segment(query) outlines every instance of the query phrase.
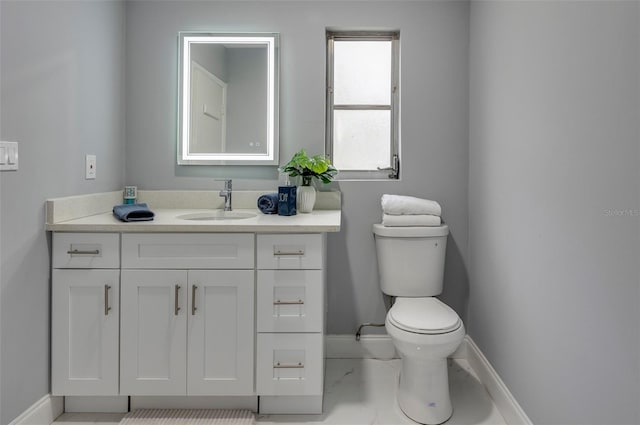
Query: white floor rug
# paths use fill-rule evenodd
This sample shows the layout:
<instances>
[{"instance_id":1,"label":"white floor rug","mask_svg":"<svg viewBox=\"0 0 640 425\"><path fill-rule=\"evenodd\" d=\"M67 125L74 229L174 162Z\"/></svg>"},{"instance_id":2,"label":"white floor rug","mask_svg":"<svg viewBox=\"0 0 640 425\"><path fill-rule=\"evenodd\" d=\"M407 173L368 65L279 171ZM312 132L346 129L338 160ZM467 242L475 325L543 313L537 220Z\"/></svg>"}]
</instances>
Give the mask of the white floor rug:
<instances>
[{"instance_id":1,"label":"white floor rug","mask_svg":"<svg viewBox=\"0 0 640 425\"><path fill-rule=\"evenodd\" d=\"M120 425L251 425L255 424L255 416L250 410L221 409L140 409L133 412L129 413L121 420Z\"/></svg>"}]
</instances>

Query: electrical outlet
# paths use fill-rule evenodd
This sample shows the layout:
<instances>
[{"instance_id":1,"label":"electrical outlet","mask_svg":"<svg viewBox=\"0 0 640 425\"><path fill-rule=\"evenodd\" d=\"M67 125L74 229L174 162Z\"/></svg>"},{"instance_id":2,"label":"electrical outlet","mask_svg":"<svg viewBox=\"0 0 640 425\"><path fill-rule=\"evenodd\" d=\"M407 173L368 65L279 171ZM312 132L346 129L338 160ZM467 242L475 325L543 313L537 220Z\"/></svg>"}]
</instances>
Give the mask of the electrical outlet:
<instances>
[{"instance_id":1,"label":"electrical outlet","mask_svg":"<svg viewBox=\"0 0 640 425\"><path fill-rule=\"evenodd\" d=\"M90 179L96 179L96 155L86 155L85 166L85 179L89 180Z\"/></svg>"}]
</instances>

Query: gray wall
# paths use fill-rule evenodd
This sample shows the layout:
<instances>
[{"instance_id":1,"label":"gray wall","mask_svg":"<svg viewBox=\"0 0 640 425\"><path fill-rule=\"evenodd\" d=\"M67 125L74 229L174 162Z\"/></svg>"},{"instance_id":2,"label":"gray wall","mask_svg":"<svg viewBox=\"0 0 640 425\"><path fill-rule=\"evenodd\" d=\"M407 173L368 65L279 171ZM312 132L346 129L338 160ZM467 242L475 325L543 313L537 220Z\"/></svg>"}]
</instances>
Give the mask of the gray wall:
<instances>
[{"instance_id":1,"label":"gray wall","mask_svg":"<svg viewBox=\"0 0 640 425\"><path fill-rule=\"evenodd\" d=\"M39 399L49 393L49 340L50 318L49 252L44 227L44 201L51 197L115 190L124 184L124 99L123 94L124 24L124 3L112 1L69 2L1 0L0 5L1 94L0 139L19 141L20 171L0 173L0 248L0 283L1 295L0 338L2 349L0 368L1 377L0 424L7 424ZM84 181L84 154L97 154L97 180Z\"/></svg>"},{"instance_id":2,"label":"gray wall","mask_svg":"<svg viewBox=\"0 0 640 425\"><path fill-rule=\"evenodd\" d=\"M471 335L535 424L639 424L639 265L639 221L640 24L639 2L531 2L471 1L469 247L471 291L468 325Z\"/></svg>"},{"instance_id":3,"label":"gray wall","mask_svg":"<svg viewBox=\"0 0 640 425\"><path fill-rule=\"evenodd\" d=\"M136 1L127 3L127 56L126 60L127 108L126 182L144 189L215 189L220 186L211 177L233 177L235 189L275 189L278 183L276 167L176 167L177 33L188 30L281 32L280 153L283 165L301 147L314 154L324 152L325 27L355 27L397 29L401 30L402 138L403 176L400 182L342 182L332 184L343 192L342 232L328 236L328 333L354 333L360 322L384 322L385 311L378 284L371 225L381 220L380 198L383 193L407 194L438 200L443 206L444 218L451 228L448 250L444 299L464 317L468 295L468 285L464 261L467 246L468 92L468 2L414 2L380 1L371 2L287 1L230 2Z\"/></svg>"}]
</instances>

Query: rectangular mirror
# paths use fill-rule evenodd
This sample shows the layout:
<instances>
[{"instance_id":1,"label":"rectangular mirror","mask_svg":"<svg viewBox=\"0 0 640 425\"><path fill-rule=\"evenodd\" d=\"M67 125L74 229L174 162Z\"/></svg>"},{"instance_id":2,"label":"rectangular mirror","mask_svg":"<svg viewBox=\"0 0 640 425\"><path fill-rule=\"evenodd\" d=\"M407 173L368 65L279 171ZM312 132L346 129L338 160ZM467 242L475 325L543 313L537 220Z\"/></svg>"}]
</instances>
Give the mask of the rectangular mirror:
<instances>
[{"instance_id":1,"label":"rectangular mirror","mask_svg":"<svg viewBox=\"0 0 640 425\"><path fill-rule=\"evenodd\" d=\"M187 165L278 165L278 106L279 74L279 35L275 33L211 33L179 32L180 56L179 89L178 164Z\"/></svg>"}]
</instances>

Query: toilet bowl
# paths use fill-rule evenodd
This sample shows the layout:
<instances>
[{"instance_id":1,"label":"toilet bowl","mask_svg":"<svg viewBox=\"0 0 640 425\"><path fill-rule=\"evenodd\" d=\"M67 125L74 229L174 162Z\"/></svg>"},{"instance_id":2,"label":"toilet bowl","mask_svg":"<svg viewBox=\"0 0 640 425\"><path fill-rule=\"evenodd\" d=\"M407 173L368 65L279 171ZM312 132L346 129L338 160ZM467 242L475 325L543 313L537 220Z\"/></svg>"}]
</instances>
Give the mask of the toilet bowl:
<instances>
[{"instance_id":1,"label":"toilet bowl","mask_svg":"<svg viewBox=\"0 0 640 425\"><path fill-rule=\"evenodd\" d=\"M449 391L447 357L453 353L461 343L465 334L464 325L455 311L435 297L442 293L445 255L448 226L395 228L374 224L373 232L375 237L381 292L396 298L385 319L386 330L402 360L402 364L396 397L401 410L410 418L417 422L432 425L443 423L451 417L453 411Z\"/></svg>"},{"instance_id":2,"label":"toilet bowl","mask_svg":"<svg viewBox=\"0 0 640 425\"><path fill-rule=\"evenodd\" d=\"M402 360L402 365L396 397L401 410L414 421L425 424L441 424L451 417L453 410L449 393L447 359L460 345L465 335L464 326L456 313L436 298L398 298L387 315L385 322L387 332Z\"/></svg>"}]
</instances>

